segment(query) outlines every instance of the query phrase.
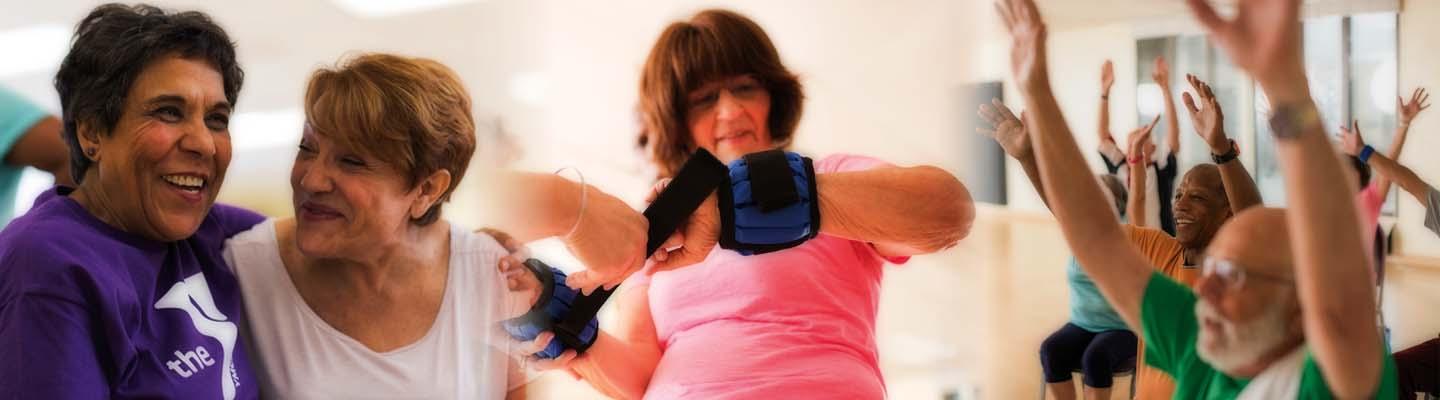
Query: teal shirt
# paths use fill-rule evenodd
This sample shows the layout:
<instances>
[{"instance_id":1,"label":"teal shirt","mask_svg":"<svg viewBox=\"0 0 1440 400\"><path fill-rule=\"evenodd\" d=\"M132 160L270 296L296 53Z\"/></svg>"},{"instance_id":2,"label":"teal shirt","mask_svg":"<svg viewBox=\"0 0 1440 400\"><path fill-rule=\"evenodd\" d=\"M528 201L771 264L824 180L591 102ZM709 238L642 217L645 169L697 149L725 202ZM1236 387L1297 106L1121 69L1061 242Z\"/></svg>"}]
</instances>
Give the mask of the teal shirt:
<instances>
[{"instance_id":1,"label":"teal shirt","mask_svg":"<svg viewBox=\"0 0 1440 400\"><path fill-rule=\"evenodd\" d=\"M1191 290L1157 272L1153 273L1143 295L1141 307L1141 322L1145 343L1145 363L1173 375L1176 385L1173 399L1233 399L1250 383L1249 379L1234 378L1221 373L1199 358L1196 346L1200 324L1192 311L1198 299ZM1302 365L1298 395L1299 399L1329 399L1334 398L1312 354L1307 353ZM1373 399L1396 399L1398 390L1397 375L1393 357L1382 348L1378 357L1382 358L1382 369L1380 382Z\"/></svg>"},{"instance_id":2,"label":"teal shirt","mask_svg":"<svg viewBox=\"0 0 1440 400\"><path fill-rule=\"evenodd\" d=\"M1092 280L1086 275L1076 259L1072 256L1069 260L1067 266L1067 278L1070 288L1070 303L1071 323L1087 331L1094 332L1100 332L1114 330L1128 330L1126 324L1103 296Z\"/></svg>"},{"instance_id":3,"label":"teal shirt","mask_svg":"<svg viewBox=\"0 0 1440 400\"><path fill-rule=\"evenodd\" d=\"M15 144L30 128L50 114L11 90L0 86L0 161L8 155ZM0 162L0 227L8 223L13 216L17 189L23 167L10 165Z\"/></svg>"}]
</instances>

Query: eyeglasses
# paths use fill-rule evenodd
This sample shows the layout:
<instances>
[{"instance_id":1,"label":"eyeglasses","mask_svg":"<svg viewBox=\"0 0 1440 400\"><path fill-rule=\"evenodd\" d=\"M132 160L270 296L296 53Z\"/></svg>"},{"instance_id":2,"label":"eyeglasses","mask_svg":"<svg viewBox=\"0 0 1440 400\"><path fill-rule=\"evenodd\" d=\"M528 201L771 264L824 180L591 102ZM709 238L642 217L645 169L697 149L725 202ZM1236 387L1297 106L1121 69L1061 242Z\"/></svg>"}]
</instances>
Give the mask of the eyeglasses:
<instances>
[{"instance_id":1,"label":"eyeglasses","mask_svg":"<svg viewBox=\"0 0 1440 400\"><path fill-rule=\"evenodd\" d=\"M1242 288L1249 279L1255 278L1283 283L1293 282L1292 279L1248 271L1231 260L1214 257L1206 257L1202 264L1202 276L1210 276L1221 281L1230 289L1235 290Z\"/></svg>"}]
</instances>

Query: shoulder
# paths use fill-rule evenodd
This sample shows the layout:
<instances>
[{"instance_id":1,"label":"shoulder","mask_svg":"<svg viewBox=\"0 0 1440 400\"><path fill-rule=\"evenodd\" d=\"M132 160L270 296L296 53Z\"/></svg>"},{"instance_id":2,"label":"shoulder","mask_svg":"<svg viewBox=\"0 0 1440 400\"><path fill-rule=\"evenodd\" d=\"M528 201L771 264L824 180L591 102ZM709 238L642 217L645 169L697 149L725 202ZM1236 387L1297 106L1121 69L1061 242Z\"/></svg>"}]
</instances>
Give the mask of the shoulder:
<instances>
[{"instance_id":1,"label":"shoulder","mask_svg":"<svg viewBox=\"0 0 1440 400\"><path fill-rule=\"evenodd\" d=\"M466 260L470 262L484 265L495 264L501 257L510 254L495 238L486 233L475 231L451 224L451 257L455 259Z\"/></svg>"},{"instance_id":2,"label":"shoulder","mask_svg":"<svg viewBox=\"0 0 1440 400\"><path fill-rule=\"evenodd\" d=\"M221 203L215 203L206 219L202 224L202 229L209 228L215 231L224 239L249 230L264 221L265 217L252 211L242 208Z\"/></svg>"},{"instance_id":3,"label":"shoulder","mask_svg":"<svg viewBox=\"0 0 1440 400\"><path fill-rule=\"evenodd\" d=\"M814 164L815 172L820 173L858 171L890 167L895 165L881 159L867 156L843 153L836 153L815 159Z\"/></svg>"},{"instance_id":4,"label":"shoulder","mask_svg":"<svg viewBox=\"0 0 1440 400\"><path fill-rule=\"evenodd\" d=\"M98 249L122 249L127 247L123 242L107 236L102 232L62 213L47 212L42 209L28 214L11 222L0 235L0 292L10 292L14 290L25 292L42 292L66 297L88 286L85 282L93 282L96 277L114 272L102 267L104 263L96 262L103 257ZM105 254L106 258L115 254Z\"/></svg>"}]
</instances>

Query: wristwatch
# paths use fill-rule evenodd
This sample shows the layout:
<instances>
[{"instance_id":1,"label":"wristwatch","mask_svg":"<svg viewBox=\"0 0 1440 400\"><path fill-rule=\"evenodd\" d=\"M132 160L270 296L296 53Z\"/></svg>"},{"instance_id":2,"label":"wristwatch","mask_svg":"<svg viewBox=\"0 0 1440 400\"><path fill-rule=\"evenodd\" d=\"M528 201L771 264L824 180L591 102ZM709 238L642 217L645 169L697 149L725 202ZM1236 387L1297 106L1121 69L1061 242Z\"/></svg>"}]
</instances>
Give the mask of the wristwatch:
<instances>
[{"instance_id":1,"label":"wristwatch","mask_svg":"<svg viewBox=\"0 0 1440 400\"><path fill-rule=\"evenodd\" d=\"M1238 158L1239 154L1238 146L1233 139L1227 139L1229 144L1229 150L1222 154L1218 154L1210 153L1215 164L1220 165L1234 160Z\"/></svg>"},{"instance_id":2,"label":"wristwatch","mask_svg":"<svg viewBox=\"0 0 1440 400\"><path fill-rule=\"evenodd\" d=\"M1288 139L1297 137L1303 133L1305 129L1320 122L1318 112L1312 103L1305 103L1301 104L1288 104L1278 105L1272 109L1272 113L1269 119L1269 123L1273 136L1279 139Z\"/></svg>"}]
</instances>

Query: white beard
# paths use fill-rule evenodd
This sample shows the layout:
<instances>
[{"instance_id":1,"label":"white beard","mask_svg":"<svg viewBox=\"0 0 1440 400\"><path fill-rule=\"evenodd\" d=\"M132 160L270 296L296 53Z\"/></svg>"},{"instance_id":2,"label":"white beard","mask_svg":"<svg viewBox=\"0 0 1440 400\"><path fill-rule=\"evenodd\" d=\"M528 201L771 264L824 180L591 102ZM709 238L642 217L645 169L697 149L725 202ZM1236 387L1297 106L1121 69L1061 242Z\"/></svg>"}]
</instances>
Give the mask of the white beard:
<instances>
[{"instance_id":1,"label":"white beard","mask_svg":"<svg viewBox=\"0 0 1440 400\"><path fill-rule=\"evenodd\" d=\"M1271 352L1287 339L1288 325L1288 317L1279 303L1269 303L1258 318L1245 323L1235 323L1220 316L1213 307L1203 301L1197 301L1195 309L1197 321L1201 326L1196 344L1197 356L1217 370L1223 372L1232 371L1253 364L1261 357ZM1205 320L1219 321L1220 328L1217 336L1203 327Z\"/></svg>"}]
</instances>

